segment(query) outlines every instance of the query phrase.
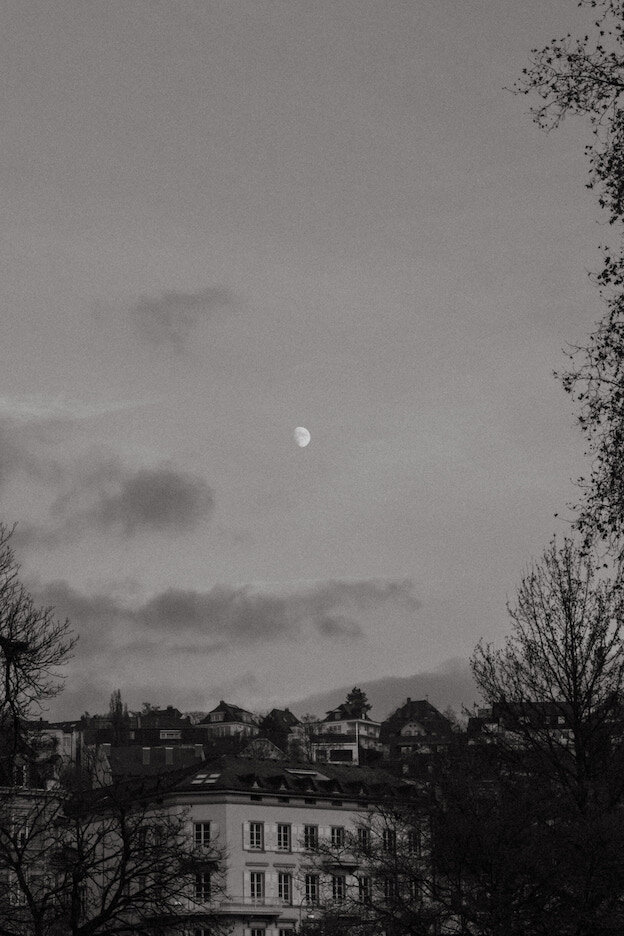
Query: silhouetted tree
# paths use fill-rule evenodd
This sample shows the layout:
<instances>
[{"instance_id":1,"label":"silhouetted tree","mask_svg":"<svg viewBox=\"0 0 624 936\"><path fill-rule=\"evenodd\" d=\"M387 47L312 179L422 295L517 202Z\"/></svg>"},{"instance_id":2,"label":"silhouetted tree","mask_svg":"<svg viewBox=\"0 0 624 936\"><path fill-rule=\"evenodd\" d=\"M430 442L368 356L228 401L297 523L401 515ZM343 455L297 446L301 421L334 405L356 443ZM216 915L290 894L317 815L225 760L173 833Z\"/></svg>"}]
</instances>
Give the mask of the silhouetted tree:
<instances>
[{"instance_id":1,"label":"silhouetted tree","mask_svg":"<svg viewBox=\"0 0 624 936\"><path fill-rule=\"evenodd\" d=\"M113 744L120 745L127 743L129 736L129 731L130 721L127 704L122 703L121 693L118 688L111 695L109 709L109 714L113 735Z\"/></svg>"},{"instance_id":2,"label":"silhouetted tree","mask_svg":"<svg viewBox=\"0 0 624 936\"><path fill-rule=\"evenodd\" d=\"M162 779L147 779L96 790L84 785L84 776L76 777L75 788L16 791L10 801L3 801L0 828L0 936L97 936L186 932L194 927L205 927L216 933L223 931L210 903L222 890L219 868L224 854L217 841L196 847L183 809L167 806Z\"/></svg>"},{"instance_id":3,"label":"silhouetted tree","mask_svg":"<svg viewBox=\"0 0 624 936\"><path fill-rule=\"evenodd\" d=\"M46 702L61 691L63 680L61 669L70 657L75 641L68 621L56 620L52 608L38 607L19 579L19 569L10 542L13 530L0 523L0 720L1 746L0 769L5 781L11 778L16 756L28 750L26 720L39 714Z\"/></svg>"},{"instance_id":4,"label":"silhouetted tree","mask_svg":"<svg viewBox=\"0 0 624 936\"><path fill-rule=\"evenodd\" d=\"M547 131L557 126L567 115L579 115L588 121L593 133L593 143L586 147L590 170L589 188L598 188L600 205L607 211L610 223L619 227L624 219L624 109L621 102L624 89L624 6L620 0L582 0L578 5L590 8L595 19L592 27L581 37L566 36L532 51L532 59L517 90L539 100L532 110L535 121ZM585 345L572 350L569 369L560 375L565 390L574 396L579 406L578 422L585 436L590 463L589 476L579 478L583 498L576 508L575 526L584 533L586 547L598 539L621 554L624 549L624 259L619 242L611 248L606 247L603 268L596 278L607 307L606 313Z\"/></svg>"}]
</instances>

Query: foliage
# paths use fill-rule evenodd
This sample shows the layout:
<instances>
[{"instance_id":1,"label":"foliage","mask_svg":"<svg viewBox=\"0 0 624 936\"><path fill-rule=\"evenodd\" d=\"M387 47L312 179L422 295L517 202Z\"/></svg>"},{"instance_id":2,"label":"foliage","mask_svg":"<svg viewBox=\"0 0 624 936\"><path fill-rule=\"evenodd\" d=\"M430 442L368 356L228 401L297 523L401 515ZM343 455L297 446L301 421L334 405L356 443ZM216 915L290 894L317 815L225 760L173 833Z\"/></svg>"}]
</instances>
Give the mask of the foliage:
<instances>
[{"instance_id":1,"label":"foliage","mask_svg":"<svg viewBox=\"0 0 624 936\"><path fill-rule=\"evenodd\" d=\"M348 694L345 702L341 708L344 708L344 712L346 717L364 718L371 707L365 692L358 687L354 687Z\"/></svg>"},{"instance_id":2,"label":"foliage","mask_svg":"<svg viewBox=\"0 0 624 936\"><path fill-rule=\"evenodd\" d=\"M588 188L597 188L600 206L607 211L610 224L619 226L624 219L624 109L621 102L624 89L624 3L620 0L581 0L580 6L590 7L595 17L592 30L582 38L565 37L553 40L541 49L532 49L532 60L516 90L539 99L532 112L537 125L547 130L557 127L566 115L580 115L588 121L594 139L586 148L590 172ZM624 548L624 378L623 367L624 345L624 260L619 242L614 249L605 248L604 266L596 278L607 307L606 313L585 345L573 349L569 356L569 369L559 375L565 390L574 396L579 406L578 422L585 437L590 464L589 475L578 478L583 497L575 509L575 527L583 532L587 549L597 539L621 555Z\"/></svg>"},{"instance_id":3,"label":"foliage","mask_svg":"<svg viewBox=\"0 0 624 936\"><path fill-rule=\"evenodd\" d=\"M121 693L118 688L111 695L109 709L109 715L113 734L114 744L118 745L122 745L127 743L129 739L130 723L130 719L127 704L122 703Z\"/></svg>"}]
</instances>

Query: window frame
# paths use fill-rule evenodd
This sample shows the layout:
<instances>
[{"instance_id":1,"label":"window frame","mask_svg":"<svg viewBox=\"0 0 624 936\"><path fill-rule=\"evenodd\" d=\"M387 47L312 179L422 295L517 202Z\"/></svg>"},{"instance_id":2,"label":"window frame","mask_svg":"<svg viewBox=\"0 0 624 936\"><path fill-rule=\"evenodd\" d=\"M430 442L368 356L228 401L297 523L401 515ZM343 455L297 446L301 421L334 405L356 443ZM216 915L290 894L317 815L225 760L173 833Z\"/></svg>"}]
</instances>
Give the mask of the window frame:
<instances>
[{"instance_id":1,"label":"window frame","mask_svg":"<svg viewBox=\"0 0 624 936\"><path fill-rule=\"evenodd\" d=\"M205 847L211 843L211 821L199 821L193 823L194 841L195 847L200 848Z\"/></svg>"},{"instance_id":2,"label":"window frame","mask_svg":"<svg viewBox=\"0 0 624 936\"><path fill-rule=\"evenodd\" d=\"M306 905L318 905L320 897L320 875L317 873L306 873L304 881L304 901Z\"/></svg>"},{"instance_id":3,"label":"window frame","mask_svg":"<svg viewBox=\"0 0 624 936\"><path fill-rule=\"evenodd\" d=\"M342 874L337 875L332 875L332 900L337 903L343 903L346 899L346 892L347 888L346 881L346 875Z\"/></svg>"},{"instance_id":4,"label":"window frame","mask_svg":"<svg viewBox=\"0 0 624 936\"><path fill-rule=\"evenodd\" d=\"M212 884L211 880L212 876L210 871L203 869L195 872L195 887L194 892L196 901L203 902L207 902L211 900Z\"/></svg>"},{"instance_id":5,"label":"window frame","mask_svg":"<svg viewBox=\"0 0 624 936\"><path fill-rule=\"evenodd\" d=\"M252 904L260 905L264 903L266 891L266 876L264 871L251 871L249 875L250 889L250 900Z\"/></svg>"},{"instance_id":6,"label":"window frame","mask_svg":"<svg viewBox=\"0 0 624 936\"><path fill-rule=\"evenodd\" d=\"M304 850L310 851L318 847L319 839L319 829L318 824L304 824Z\"/></svg>"},{"instance_id":7,"label":"window frame","mask_svg":"<svg viewBox=\"0 0 624 936\"><path fill-rule=\"evenodd\" d=\"M282 852L292 852L292 825L289 823L277 823L277 851Z\"/></svg>"},{"instance_id":8,"label":"window frame","mask_svg":"<svg viewBox=\"0 0 624 936\"><path fill-rule=\"evenodd\" d=\"M249 851L264 851L264 844L265 840L264 829L264 822L260 821L249 821Z\"/></svg>"},{"instance_id":9,"label":"window frame","mask_svg":"<svg viewBox=\"0 0 624 936\"><path fill-rule=\"evenodd\" d=\"M331 826L330 834L331 836L331 843L332 847L336 848L340 848L344 847L345 843L345 826Z\"/></svg>"},{"instance_id":10,"label":"window frame","mask_svg":"<svg viewBox=\"0 0 624 936\"><path fill-rule=\"evenodd\" d=\"M293 877L290 872L284 872L280 871L278 874L278 899L281 904L287 906L291 906L293 901L293 886L292 888Z\"/></svg>"}]
</instances>

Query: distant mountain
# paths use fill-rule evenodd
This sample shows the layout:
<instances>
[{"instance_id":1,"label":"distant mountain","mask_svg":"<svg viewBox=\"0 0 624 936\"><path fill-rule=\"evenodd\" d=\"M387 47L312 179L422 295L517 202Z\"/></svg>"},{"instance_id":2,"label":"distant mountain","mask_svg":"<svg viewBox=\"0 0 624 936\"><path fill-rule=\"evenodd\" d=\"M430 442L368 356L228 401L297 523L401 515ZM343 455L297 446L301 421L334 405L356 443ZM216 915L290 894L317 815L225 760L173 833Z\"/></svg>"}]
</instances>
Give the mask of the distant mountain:
<instances>
[{"instance_id":1,"label":"distant mountain","mask_svg":"<svg viewBox=\"0 0 624 936\"><path fill-rule=\"evenodd\" d=\"M450 706L460 716L463 706L471 708L474 703L481 701L468 664L465 660L455 658L445 661L435 670L416 674L406 677L387 676L373 681L356 680L356 684L365 691L372 706L371 715L376 720L383 720L409 697L415 700L428 698L429 702L441 711ZM347 694L353 687L353 682L337 689L312 695L292 703L289 707L300 717L308 712L321 716L344 701Z\"/></svg>"}]
</instances>

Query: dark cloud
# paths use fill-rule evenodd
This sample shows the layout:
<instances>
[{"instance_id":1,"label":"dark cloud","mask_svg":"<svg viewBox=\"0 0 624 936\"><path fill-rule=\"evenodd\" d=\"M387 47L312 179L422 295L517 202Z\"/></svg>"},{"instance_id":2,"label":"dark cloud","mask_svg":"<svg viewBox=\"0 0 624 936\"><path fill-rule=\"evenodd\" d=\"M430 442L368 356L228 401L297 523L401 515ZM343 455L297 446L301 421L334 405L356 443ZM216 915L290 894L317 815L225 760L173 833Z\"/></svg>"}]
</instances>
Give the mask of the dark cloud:
<instances>
[{"instance_id":1,"label":"dark cloud","mask_svg":"<svg viewBox=\"0 0 624 936\"><path fill-rule=\"evenodd\" d=\"M189 336L201 322L214 313L230 304L231 296L227 290L215 287L192 293L173 291L166 292L158 297L142 297L131 307L130 312L138 334L154 346L166 346L181 351L185 349Z\"/></svg>"},{"instance_id":2,"label":"dark cloud","mask_svg":"<svg viewBox=\"0 0 624 936\"><path fill-rule=\"evenodd\" d=\"M140 604L106 594L83 595L62 581L36 587L36 598L41 603L54 606L60 616L69 618L78 633L87 635L81 648L92 649L108 646L110 653L139 652L151 647L170 651L215 653L236 644L292 639L312 632L329 639L361 637L361 628L352 615L354 609L353 588L356 596L367 595L367 608L389 604L412 608L414 600L409 581L384 583L372 581L356 583L331 581L284 595L253 590L250 586L238 587L218 585L207 591L169 588Z\"/></svg>"},{"instance_id":3,"label":"dark cloud","mask_svg":"<svg viewBox=\"0 0 624 936\"><path fill-rule=\"evenodd\" d=\"M231 639L269 639L278 635L293 636L302 628L311 628L326 637L354 637L360 635L361 630L356 620L349 616L349 612L369 610L390 602L411 610L419 606L411 591L411 581L385 582L374 580L351 582L337 580L314 585L286 594L273 594L242 587L217 586L208 592L170 589L156 596L140 610L140 618L147 627L165 631L172 628L216 635L226 635Z\"/></svg>"},{"instance_id":4,"label":"dark cloud","mask_svg":"<svg viewBox=\"0 0 624 936\"><path fill-rule=\"evenodd\" d=\"M137 534L149 532L176 534L190 531L211 517L214 507L214 492L200 475L174 469L166 465L132 471L113 458L104 458L87 469L79 469L70 474L70 482L63 493L57 496L49 509L50 525L21 524L18 533L19 546L53 548L64 542L90 532L103 532L116 531L127 538Z\"/></svg>"},{"instance_id":5,"label":"dark cloud","mask_svg":"<svg viewBox=\"0 0 624 936\"><path fill-rule=\"evenodd\" d=\"M126 537L142 530L170 531L181 532L191 529L199 522L210 516L214 507L214 497L212 491L204 479L199 476L166 468L141 469L120 479L117 492L103 495L86 514L86 519L102 529L119 526Z\"/></svg>"}]
</instances>

